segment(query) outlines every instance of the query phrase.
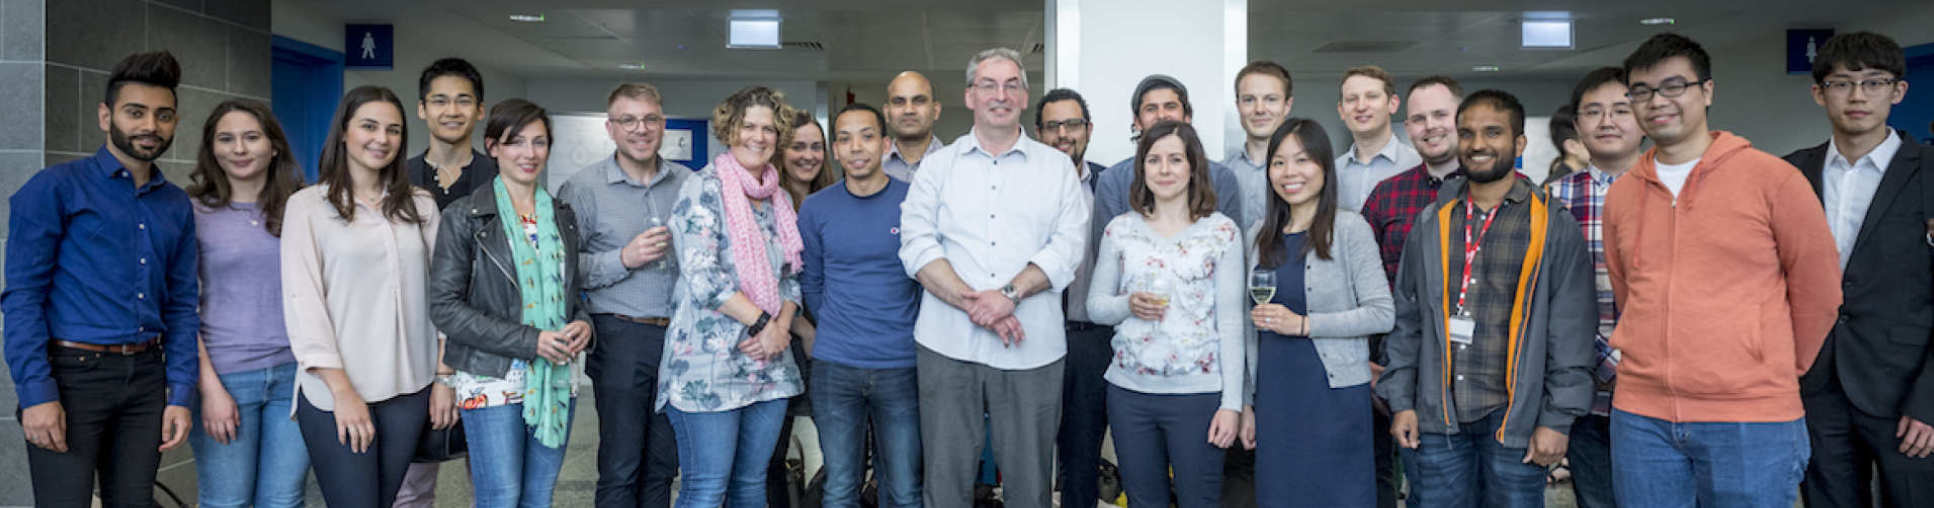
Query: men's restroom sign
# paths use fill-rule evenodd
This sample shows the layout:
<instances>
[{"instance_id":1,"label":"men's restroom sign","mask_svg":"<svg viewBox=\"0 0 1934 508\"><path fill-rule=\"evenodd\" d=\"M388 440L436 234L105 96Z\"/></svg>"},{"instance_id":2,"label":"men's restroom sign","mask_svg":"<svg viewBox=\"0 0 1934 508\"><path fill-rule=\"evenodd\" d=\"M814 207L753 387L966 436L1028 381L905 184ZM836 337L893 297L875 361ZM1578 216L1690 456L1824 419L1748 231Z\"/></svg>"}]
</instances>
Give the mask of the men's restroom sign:
<instances>
[{"instance_id":1,"label":"men's restroom sign","mask_svg":"<svg viewBox=\"0 0 1934 508\"><path fill-rule=\"evenodd\" d=\"M344 52L346 69L359 70L389 70L393 68L393 26L388 24L347 24L345 28L345 39Z\"/></svg>"}]
</instances>

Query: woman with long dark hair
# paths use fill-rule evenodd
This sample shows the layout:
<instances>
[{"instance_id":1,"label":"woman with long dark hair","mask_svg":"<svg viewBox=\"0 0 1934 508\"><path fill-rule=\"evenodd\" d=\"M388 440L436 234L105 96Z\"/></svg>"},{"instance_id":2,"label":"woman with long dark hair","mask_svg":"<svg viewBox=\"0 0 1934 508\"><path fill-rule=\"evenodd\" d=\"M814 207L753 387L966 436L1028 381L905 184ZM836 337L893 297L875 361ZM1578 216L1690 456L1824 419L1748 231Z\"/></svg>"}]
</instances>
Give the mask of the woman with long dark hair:
<instances>
[{"instance_id":1,"label":"woman with long dark hair","mask_svg":"<svg viewBox=\"0 0 1934 508\"><path fill-rule=\"evenodd\" d=\"M1096 323L1115 326L1114 359L1104 376L1108 382L1106 403L1125 489L1131 506L1168 506L1172 471L1178 505L1184 508L1213 507L1220 505L1224 450L1237 439L1243 387L1243 244L1236 221L1217 211L1209 163L1196 132L1188 123L1160 122L1143 133L1138 145L1129 197L1131 211L1110 220L1101 238L1086 308Z\"/></svg>"},{"instance_id":2,"label":"woman with long dark hair","mask_svg":"<svg viewBox=\"0 0 1934 508\"><path fill-rule=\"evenodd\" d=\"M205 121L190 189L199 247L200 311L200 402L191 440L196 461L199 504L211 507L300 507L310 462L298 428L290 418L297 368L283 318L279 247L284 205L302 183L287 137L267 106L252 100L229 100L218 105Z\"/></svg>"},{"instance_id":3,"label":"woman with long dark hair","mask_svg":"<svg viewBox=\"0 0 1934 508\"><path fill-rule=\"evenodd\" d=\"M440 366L438 336L429 316L426 281L438 223L437 206L429 193L410 185L400 154L407 145L402 102L388 89L366 85L349 91L340 103L321 156L319 183L290 197L284 219L281 249L284 310L291 345L299 367L295 414L326 502L333 506L386 507L393 503L426 422L445 428L457 422L452 390L444 384L431 385L435 376L453 374Z\"/></svg>"},{"instance_id":4,"label":"woman with long dark hair","mask_svg":"<svg viewBox=\"0 0 1934 508\"><path fill-rule=\"evenodd\" d=\"M1250 311L1248 349L1251 406L1245 409L1241 435L1244 446L1256 449L1256 497L1263 506L1372 506L1376 503L1372 448L1368 335L1388 332L1394 324L1393 304L1374 235L1362 216L1338 207L1337 177L1331 142L1319 123L1305 118L1290 118L1271 135L1266 169L1271 192L1265 216L1252 229L1250 291L1257 304Z\"/></svg>"}]
</instances>

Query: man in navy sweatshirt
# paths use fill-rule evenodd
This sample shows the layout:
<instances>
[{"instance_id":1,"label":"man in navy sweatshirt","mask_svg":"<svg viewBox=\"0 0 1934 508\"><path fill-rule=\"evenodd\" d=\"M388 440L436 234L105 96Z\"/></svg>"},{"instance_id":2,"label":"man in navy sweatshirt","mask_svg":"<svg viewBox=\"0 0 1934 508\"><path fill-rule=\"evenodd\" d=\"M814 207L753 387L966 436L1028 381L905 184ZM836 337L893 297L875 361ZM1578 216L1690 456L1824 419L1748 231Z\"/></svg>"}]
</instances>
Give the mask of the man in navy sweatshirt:
<instances>
[{"instance_id":1,"label":"man in navy sweatshirt","mask_svg":"<svg viewBox=\"0 0 1934 508\"><path fill-rule=\"evenodd\" d=\"M907 275L899 260L901 204L908 194L909 183L889 178L880 165L891 139L885 133L884 115L872 106L856 102L843 108L832 122L834 158L845 168L845 179L806 198L797 221L804 245L801 285L806 303L818 326L816 341L807 347L815 365L808 385L826 468L823 505L830 508L856 507L864 470L868 423L872 426L881 507L919 506L921 502L921 442L913 335L921 291L918 283Z\"/></svg>"}]
</instances>

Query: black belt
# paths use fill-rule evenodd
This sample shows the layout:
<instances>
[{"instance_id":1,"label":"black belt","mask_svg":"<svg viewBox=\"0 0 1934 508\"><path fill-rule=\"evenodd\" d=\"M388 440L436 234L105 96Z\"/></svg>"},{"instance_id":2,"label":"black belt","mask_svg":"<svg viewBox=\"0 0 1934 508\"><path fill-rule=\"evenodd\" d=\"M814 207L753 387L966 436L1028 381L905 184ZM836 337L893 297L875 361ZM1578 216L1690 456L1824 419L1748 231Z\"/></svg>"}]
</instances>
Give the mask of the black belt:
<instances>
[{"instance_id":1,"label":"black belt","mask_svg":"<svg viewBox=\"0 0 1934 508\"><path fill-rule=\"evenodd\" d=\"M1069 320L1064 322L1064 331L1071 332L1086 331L1104 328L1107 325L1102 325L1090 322Z\"/></svg>"}]
</instances>

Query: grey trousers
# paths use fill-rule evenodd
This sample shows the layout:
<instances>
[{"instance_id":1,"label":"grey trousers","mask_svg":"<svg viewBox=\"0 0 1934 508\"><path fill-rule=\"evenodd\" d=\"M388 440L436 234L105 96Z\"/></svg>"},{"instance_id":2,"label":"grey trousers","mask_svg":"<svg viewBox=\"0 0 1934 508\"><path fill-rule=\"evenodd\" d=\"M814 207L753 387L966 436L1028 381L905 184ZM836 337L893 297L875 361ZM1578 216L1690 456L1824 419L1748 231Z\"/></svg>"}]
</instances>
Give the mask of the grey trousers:
<instances>
[{"instance_id":1,"label":"grey trousers","mask_svg":"<svg viewBox=\"0 0 1934 508\"><path fill-rule=\"evenodd\" d=\"M1060 418L1064 360L1029 370L1010 371L952 359L922 347L917 352L918 385L925 474L924 504L928 508L971 508L977 464L989 428L983 426L983 411L991 423L992 444L1002 479L1004 506L1011 508L1051 508L1055 442Z\"/></svg>"}]
</instances>

